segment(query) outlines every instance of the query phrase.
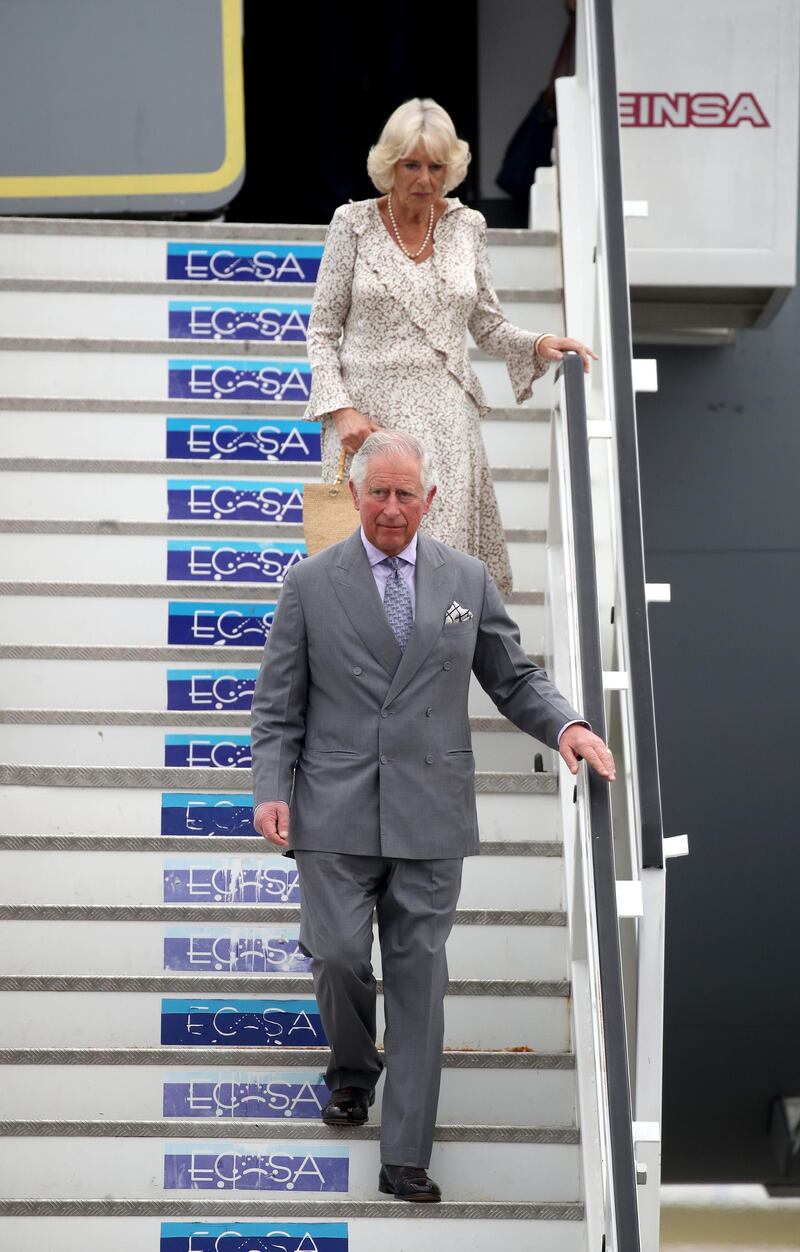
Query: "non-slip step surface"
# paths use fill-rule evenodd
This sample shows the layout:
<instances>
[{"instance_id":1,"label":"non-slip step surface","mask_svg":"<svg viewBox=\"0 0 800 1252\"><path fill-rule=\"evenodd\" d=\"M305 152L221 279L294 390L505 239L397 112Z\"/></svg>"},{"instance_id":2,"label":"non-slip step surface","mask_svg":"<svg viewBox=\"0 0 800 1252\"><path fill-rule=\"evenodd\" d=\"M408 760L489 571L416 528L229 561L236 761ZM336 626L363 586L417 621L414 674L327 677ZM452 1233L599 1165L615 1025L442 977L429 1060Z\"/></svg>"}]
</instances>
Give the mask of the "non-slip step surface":
<instances>
[{"instance_id":1,"label":"non-slip step surface","mask_svg":"<svg viewBox=\"0 0 800 1252\"><path fill-rule=\"evenodd\" d=\"M76 724L67 716L49 721L37 718L0 719L0 757L7 765L42 760L53 766L112 768L118 766L150 767L171 766L224 766L251 767L249 717L245 712L234 724L212 726L201 718L166 718L161 726ZM473 730L472 739L475 767L480 772L501 770L523 773L533 770L537 754L547 758L548 768L552 769L551 753L542 743L510 729L507 733ZM424 750L420 754L420 764L424 764Z\"/></svg>"},{"instance_id":2,"label":"non-slip step surface","mask_svg":"<svg viewBox=\"0 0 800 1252\"><path fill-rule=\"evenodd\" d=\"M250 771L246 769L160 768L81 768L0 764L0 786L42 786L78 788L156 788L165 790L218 791L246 793L251 790ZM475 786L477 793L524 794L553 794L557 789L557 776L545 773L519 774L518 773L476 773Z\"/></svg>"},{"instance_id":3,"label":"non-slip step surface","mask_svg":"<svg viewBox=\"0 0 800 1252\"><path fill-rule=\"evenodd\" d=\"M48 905L59 907L151 906L166 903L181 903L223 910L215 921L226 920L229 908L249 903L261 909L259 923L271 923L275 910L300 903L297 870L289 858L271 854L268 844L253 847L253 840L240 839L233 855L225 855L225 840L216 840L214 849L192 846L190 838L177 845L182 855L174 855L175 843L166 837L126 841L107 839L100 850L79 835L62 838L0 836L0 903L11 907ZM465 858L459 906L462 910L497 909L560 911L563 899L561 849L557 843L509 844L483 844L480 857Z\"/></svg>"},{"instance_id":4,"label":"non-slip step surface","mask_svg":"<svg viewBox=\"0 0 800 1252\"><path fill-rule=\"evenodd\" d=\"M169 401L173 399L210 400L224 407L254 400L262 403L265 416L272 404L289 402L307 404L310 396L310 364L298 353L288 358L265 350L264 345L256 345L258 354L217 356L201 351L209 345L198 345L192 356L166 341L163 350L138 352L130 350L108 352L3 350L3 393L8 397L36 397L140 399ZM475 355L473 365L490 407L514 407L515 397L504 362ZM546 407L553 397L553 371L547 372L535 383L536 407Z\"/></svg>"},{"instance_id":5,"label":"non-slip step surface","mask_svg":"<svg viewBox=\"0 0 800 1252\"><path fill-rule=\"evenodd\" d=\"M265 1125L278 1135L289 1122L318 1120L330 1093L323 1078L328 1054L320 1048L311 1064L282 1050L271 1064L262 1053L247 1065L239 1057L225 1064L208 1049L202 1062L194 1058L186 1062L161 1054L158 1064L82 1065L77 1074L74 1067L54 1062L26 1065L17 1059L0 1060L0 1120L65 1119L71 1121L130 1121L138 1119L159 1123L210 1118L237 1134L242 1123L255 1124L263 1135ZM568 1054L546 1054L540 1066L502 1067L490 1054L470 1053L469 1059L483 1064L458 1068L445 1064L454 1054L446 1054L437 1117L442 1126L458 1125L575 1127L575 1083L574 1058ZM377 1084L375 1105L370 1110L370 1125L380 1125L384 1084ZM502 1054L532 1059L539 1059L532 1054Z\"/></svg>"},{"instance_id":6,"label":"non-slip step surface","mask_svg":"<svg viewBox=\"0 0 800 1252\"><path fill-rule=\"evenodd\" d=\"M56 410L7 409L0 398L0 446L5 457L41 457L45 449L49 457L89 456L108 460L156 460L166 454L170 461L189 459L194 473L212 469L217 464L259 462L267 473L284 464L297 466L319 460L319 422L307 422L298 417L253 415L222 415L197 412L192 416L177 417L169 404L163 404L161 412L152 413L121 403L103 410L102 402L84 402L72 411ZM481 421L481 431L490 464L548 466L550 453L549 410L528 407L491 409Z\"/></svg>"},{"instance_id":7,"label":"non-slip step surface","mask_svg":"<svg viewBox=\"0 0 800 1252\"><path fill-rule=\"evenodd\" d=\"M193 1192L220 1195L234 1203L260 1194L267 1202L272 1195L299 1197L310 1204L328 1197L368 1200L377 1198L378 1157L374 1126L368 1139L327 1135L325 1128L295 1140L292 1125L281 1126L279 1135L237 1139L231 1127L210 1126L182 1142L173 1139L88 1137L72 1135L0 1138L0 1199L48 1197L59 1194L79 1198L161 1199ZM435 1140L430 1170L448 1197L457 1201L577 1200L579 1193L579 1151L574 1132L552 1129L542 1134L554 1138L572 1134L572 1142L490 1142L448 1138Z\"/></svg>"},{"instance_id":8,"label":"non-slip step surface","mask_svg":"<svg viewBox=\"0 0 800 1252\"><path fill-rule=\"evenodd\" d=\"M168 1046L190 1047L319 1046L326 1044L309 978L283 979L278 988L253 995L250 976L119 978L4 976L0 978L0 1008L4 1020L3 1042L8 1048L100 1047L122 1048ZM570 1045L568 983L490 981L452 983L445 1000L445 1048L476 1049L530 1048L547 1052L566 1052ZM378 1040L383 1040L382 999L378 996Z\"/></svg>"},{"instance_id":9,"label":"non-slip step surface","mask_svg":"<svg viewBox=\"0 0 800 1252\"><path fill-rule=\"evenodd\" d=\"M585 1245L584 1211L581 1203L546 1201L535 1203L459 1203L450 1201L424 1206L393 1201L384 1196L368 1201L317 1200L311 1213L302 1202L279 1200L232 1204L220 1200L122 1201L108 1200L70 1201L0 1201L0 1234L5 1252L27 1252L50 1245L55 1217L58 1221L59 1252L140 1252L145 1248L163 1252L238 1252L243 1246L256 1252L355 1252L410 1252L485 1252L487 1238L501 1241L503 1252L529 1252L534 1240L538 1252L581 1252Z\"/></svg>"},{"instance_id":10,"label":"non-slip step surface","mask_svg":"<svg viewBox=\"0 0 800 1252\"><path fill-rule=\"evenodd\" d=\"M249 976L249 985L255 993L292 974L311 972L311 962L299 946L299 907L292 909L293 922L281 920L290 909L278 909L278 918L252 920L261 910L230 909L251 919L246 922L220 920L220 910L214 906L162 906L164 921L138 920L156 910L101 910L114 920L90 920L100 911L59 907L4 906L0 911L4 939L0 951L0 976L110 975L148 978L169 971L179 979L181 975ZM563 914L557 912L513 913L506 911L460 910L446 947L450 981L493 979L557 981L568 974L567 937ZM372 965L379 980L383 969L379 943L372 943ZM116 913L135 916L136 920L115 920Z\"/></svg>"},{"instance_id":11,"label":"non-slip step surface","mask_svg":"<svg viewBox=\"0 0 800 1252\"><path fill-rule=\"evenodd\" d=\"M235 790L220 791L196 785L193 771L189 788L156 789L148 786L95 787L79 781L74 785L59 787L55 804L44 776L38 776L38 784L0 783L0 801L6 833L24 834L33 830L57 836L129 837L133 831L146 836L187 837L196 851L213 852L220 837L250 838L253 852L264 851L264 842L252 828L252 798ZM557 780L544 792L477 792L476 797L479 828L483 840L526 842L534 835L537 839L560 841Z\"/></svg>"}]
</instances>

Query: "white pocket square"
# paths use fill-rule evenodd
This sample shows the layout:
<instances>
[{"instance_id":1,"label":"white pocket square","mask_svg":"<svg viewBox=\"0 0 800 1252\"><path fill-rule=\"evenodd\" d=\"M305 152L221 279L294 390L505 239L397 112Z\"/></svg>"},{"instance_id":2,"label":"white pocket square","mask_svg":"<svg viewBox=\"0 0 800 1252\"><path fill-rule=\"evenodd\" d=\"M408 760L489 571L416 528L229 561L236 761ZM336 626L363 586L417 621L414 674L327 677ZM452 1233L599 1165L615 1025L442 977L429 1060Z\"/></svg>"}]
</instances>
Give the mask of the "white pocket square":
<instances>
[{"instance_id":1,"label":"white pocket square","mask_svg":"<svg viewBox=\"0 0 800 1252\"><path fill-rule=\"evenodd\" d=\"M472 611L463 607L454 600L445 612L444 626L448 625L457 624L471 620L474 617Z\"/></svg>"}]
</instances>

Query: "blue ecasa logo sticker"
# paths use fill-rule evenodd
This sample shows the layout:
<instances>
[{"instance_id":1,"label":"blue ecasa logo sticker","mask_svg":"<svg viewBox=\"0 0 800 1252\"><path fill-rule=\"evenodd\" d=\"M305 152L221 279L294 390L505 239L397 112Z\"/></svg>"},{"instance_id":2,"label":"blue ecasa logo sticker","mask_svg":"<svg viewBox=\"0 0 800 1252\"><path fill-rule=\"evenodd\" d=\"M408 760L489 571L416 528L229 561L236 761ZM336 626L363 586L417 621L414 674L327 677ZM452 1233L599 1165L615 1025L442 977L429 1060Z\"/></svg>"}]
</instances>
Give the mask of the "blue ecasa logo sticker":
<instances>
[{"instance_id":1,"label":"blue ecasa logo sticker","mask_svg":"<svg viewBox=\"0 0 800 1252\"><path fill-rule=\"evenodd\" d=\"M347 1193L349 1185L349 1148L345 1145L324 1144L268 1143L244 1149L230 1143L203 1143L193 1142L168 1148L164 1157L164 1190L191 1190L280 1192Z\"/></svg>"},{"instance_id":2,"label":"blue ecasa logo sticker","mask_svg":"<svg viewBox=\"0 0 800 1252\"><path fill-rule=\"evenodd\" d=\"M268 464L279 463L309 464L319 462L321 457L321 431L319 422L287 419L199 419L167 418L166 453L168 459L208 461L263 461Z\"/></svg>"},{"instance_id":3,"label":"blue ecasa logo sticker","mask_svg":"<svg viewBox=\"0 0 800 1252\"><path fill-rule=\"evenodd\" d=\"M233 997L228 999L190 998L162 1000L161 1017L161 1043L188 1046L259 1046L314 1047L327 1045L317 1003L313 998L295 999L275 996L271 999Z\"/></svg>"},{"instance_id":4,"label":"blue ecasa logo sticker","mask_svg":"<svg viewBox=\"0 0 800 1252\"><path fill-rule=\"evenodd\" d=\"M225 1223L197 1222L161 1222L160 1252L348 1252L349 1244L347 1223L287 1223L281 1218L271 1219L267 1217L254 1222L231 1219Z\"/></svg>"},{"instance_id":5,"label":"blue ecasa logo sticker","mask_svg":"<svg viewBox=\"0 0 800 1252\"><path fill-rule=\"evenodd\" d=\"M258 675L258 669L231 669L197 670L167 669L167 710L209 710L250 711Z\"/></svg>"},{"instance_id":6,"label":"blue ecasa logo sticker","mask_svg":"<svg viewBox=\"0 0 800 1252\"><path fill-rule=\"evenodd\" d=\"M266 360L250 362L240 358L232 360L205 360L171 359L168 364L168 394L169 398L228 400L252 400L282 403L308 403L310 396L311 368L306 360Z\"/></svg>"},{"instance_id":7,"label":"blue ecasa logo sticker","mask_svg":"<svg viewBox=\"0 0 800 1252\"><path fill-rule=\"evenodd\" d=\"M291 302L184 302L170 301L168 312L169 338L220 341L305 342L312 304Z\"/></svg>"},{"instance_id":8,"label":"blue ecasa logo sticker","mask_svg":"<svg viewBox=\"0 0 800 1252\"><path fill-rule=\"evenodd\" d=\"M221 542L186 540L167 540L167 580L172 581L282 584L289 570L306 557L305 543L249 540Z\"/></svg>"},{"instance_id":9,"label":"blue ecasa logo sticker","mask_svg":"<svg viewBox=\"0 0 800 1252\"><path fill-rule=\"evenodd\" d=\"M172 858L165 860L163 868L163 903L252 904L281 906L300 903L298 874L294 861L279 855L268 855L260 858L209 858L198 861L196 857ZM187 809L191 804L191 797L177 796L169 798L180 800L184 818L180 823L185 834ZM200 807L205 814L207 806L203 803ZM213 797L200 797L205 802ZM252 828L242 833L253 834Z\"/></svg>"},{"instance_id":10,"label":"blue ecasa logo sticker","mask_svg":"<svg viewBox=\"0 0 800 1252\"><path fill-rule=\"evenodd\" d=\"M290 975L310 972L310 959L299 948L299 926L249 928L199 927L167 928L164 938L163 967L166 971L272 975Z\"/></svg>"},{"instance_id":11,"label":"blue ecasa logo sticker","mask_svg":"<svg viewBox=\"0 0 800 1252\"><path fill-rule=\"evenodd\" d=\"M214 769L250 769L252 762L249 736L237 735L215 736L201 736L174 734L167 734L165 738L164 765L168 767Z\"/></svg>"},{"instance_id":12,"label":"blue ecasa logo sticker","mask_svg":"<svg viewBox=\"0 0 800 1252\"><path fill-rule=\"evenodd\" d=\"M252 823L253 814L252 797L246 794L228 793L161 793L161 836L229 837L234 836L251 836L256 840L261 840Z\"/></svg>"},{"instance_id":13,"label":"blue ecasa logo sticker","mask_svg":"<svg viewBox=\"0 0 800 1252\"><path fill-rule=\"evenodd\" d=\"M263 647L269 635L276 608L276 603L248 604L215 602L203 603L181 601L168 603L168 640L170 644L217 647Z\"/></svg>"},{"instance_id":14,"label":"blue ecasa logo sticker","mask_svg":"<svg viewBox=\"0 0 800 1252\"><path fill-rule=\"evenodd\" d=\"M296 524L303 524L303 484L299 482L261 482L250 480L204 480L170 479L167 484L168 518L192 520L230 520Z\"/></svg>"},{"instance_id":15,"label":"blue ecasa logo sticker","mask_svg":"<svg viewBox=\"0 0 800 1252\"><path fill-rule=\"evenodd\" d=\"M317 1120L330 1095L323 1074L294 1071L260 1071L254 1074L227 1071L169 1073L163 1085L163 1117L168 1118L201 1118L278 1120L293 1119Z\"/></svg>"},{"instance_id":16,"label":"blue ecasa logo sticker","mask_svg":"<svg viewBox=\"0 0 800 1252\"><path fill-rule=\"evenodd\" d=\"M323 250L323 244L288 244L266 241L262 243L233 245L229 244L170 241L167 245L167 280L211 282L286 283L312 283L316 281Z\"/></svg>"}]
</instances>

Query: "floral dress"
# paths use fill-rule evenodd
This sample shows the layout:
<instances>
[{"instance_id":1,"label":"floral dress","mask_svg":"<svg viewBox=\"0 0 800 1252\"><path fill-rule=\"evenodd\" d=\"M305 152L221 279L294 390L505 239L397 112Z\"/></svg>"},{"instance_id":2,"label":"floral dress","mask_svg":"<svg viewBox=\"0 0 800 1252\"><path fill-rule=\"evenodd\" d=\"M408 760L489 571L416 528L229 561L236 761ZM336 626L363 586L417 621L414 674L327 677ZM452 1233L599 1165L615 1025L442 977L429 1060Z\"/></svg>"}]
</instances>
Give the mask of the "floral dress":
<instances>
[{"instance_id":1,"label":"floral dress","mask_svg":"<svg viewBox=\"0 0 800 1252\"><path fill-rule=\"evenodd\" d=\"M534 381L547 370L547 362L533 356L536 334L514 327L503 314L492 285L484 217L452 198L435 228L433 256L419 265L404 255L385 228L375 199L342 205L333 216L319 273L308 333L308 354L313 373L308 419L322 419L322 478L334 478L341 446L333 423L325 418L338 408L353 407L383 427L410 433L424 440L432 453L439 491L422 525L433 538L484 560L503 594L512 590L512 576L497 501L480 429L480 417L490 410L469 359L466 335L468 329L479 348L505 360L518 404L530 398Z\"/></svg>"}]
</instances>

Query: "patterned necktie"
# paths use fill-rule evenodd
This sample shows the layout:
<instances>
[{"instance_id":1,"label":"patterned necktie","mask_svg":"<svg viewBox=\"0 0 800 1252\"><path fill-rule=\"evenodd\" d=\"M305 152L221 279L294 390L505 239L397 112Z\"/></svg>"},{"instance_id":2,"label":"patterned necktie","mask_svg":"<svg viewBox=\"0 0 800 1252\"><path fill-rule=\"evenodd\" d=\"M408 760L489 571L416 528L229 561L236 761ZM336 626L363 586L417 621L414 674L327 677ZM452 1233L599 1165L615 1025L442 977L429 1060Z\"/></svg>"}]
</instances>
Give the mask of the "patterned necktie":
<instances>
[{"instance_id":1,"label":"patterned necktie","mask_svg":"<svg viewBox=\"0 0 800 1252\"><path fill-rule=\"evenodd\" d=\"M400 573L400 557L390 557L385 559L384 564L388 565L391 571L386 585L384 599L384 608L391 627L402 653L405 649L413 626L413 615L409 591Z\"/></svg>"}]
</instances>

